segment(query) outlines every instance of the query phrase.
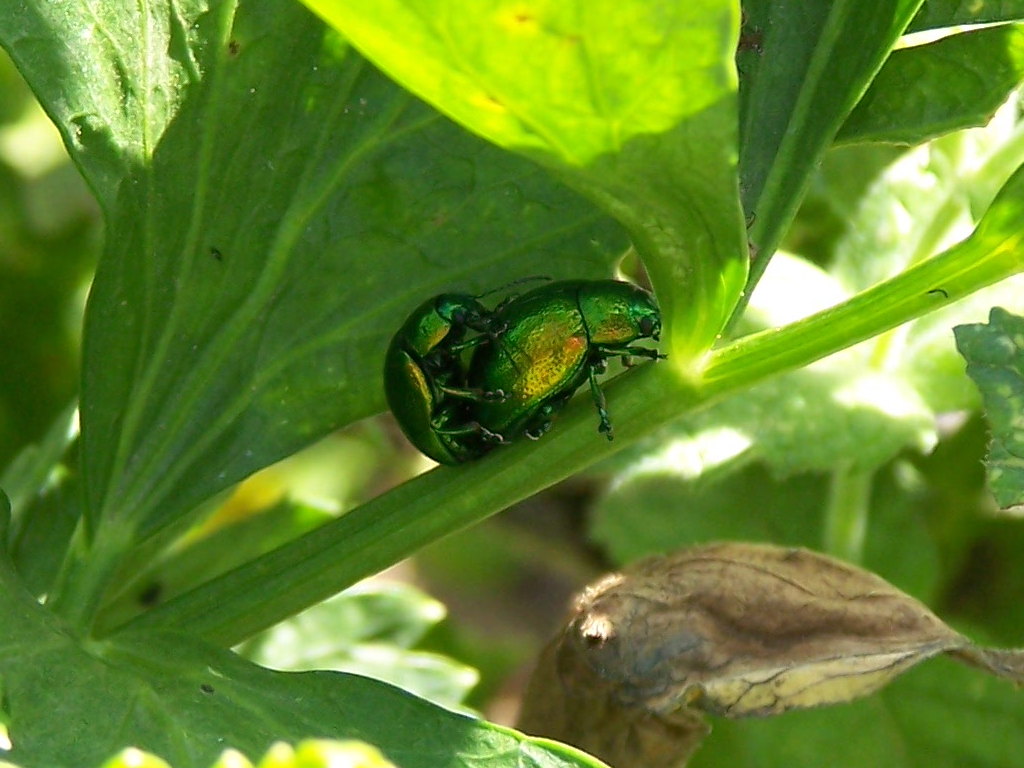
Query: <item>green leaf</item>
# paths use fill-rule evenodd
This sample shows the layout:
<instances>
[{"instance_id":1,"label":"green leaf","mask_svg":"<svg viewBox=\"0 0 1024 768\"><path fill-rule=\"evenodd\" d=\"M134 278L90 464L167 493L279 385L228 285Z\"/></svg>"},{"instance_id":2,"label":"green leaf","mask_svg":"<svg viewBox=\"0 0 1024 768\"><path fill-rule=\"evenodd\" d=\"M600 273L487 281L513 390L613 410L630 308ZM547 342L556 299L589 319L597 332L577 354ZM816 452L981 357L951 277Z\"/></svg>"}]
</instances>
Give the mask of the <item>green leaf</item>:
<instances>
[{"instance_id":1,"label":"green leaf","mask_svg":"<svg viewBox=\"0 0 1024 768\"><path fill-rule=\"evenodd\" d=\"M80 493L81 488L77 472L64 463L74 463L73 453L70 449L78 435L76 404L72 403L56 418L39 443L25 446L0 476L0 487L11 495L11 523L5 539L0 535L0 542L5 545L20 575L33 593L40 596L48 593L59 570L69 542L81 515Z\"/></svg>"},{"instance_id":2,"label":"green leaf","mask_svg":"<svg viewBox=\"0 0 1024 768\"><path fill-rule=\"evenodd\" d=\"M0 70L12 72L7 78L0 71L0 112L18 106L18 121L0 125L0 300L0 469L31 442L40 442L53 422L77 395L82 292L92 275L98 253L99 216L93 199L77 170L68 162L60 138L41 109L33 102L27 110L20 102L32 94L14 70L6 54L0 51ZM21 508L20 500L13 499L16 510Z\"/></svg>"},{"instance_id":3,"label":"green leaf","mask_svg":"<svg viewBox=\"0 0 1024 768\"><path fill-rule=\"evenodd\" d=\"M789 768L820 765L824 754L831 768L861 768L867 765L883 765L893 768L963 768L968 765L989 768L1014 768L1024 747L1024 715L1019 692L1010 685L944 658L936 658L906 673L877 695L847 705L791 713L775 718L732 720L714 719L712 734L687 767L702 768L727 765L737 768Z\"/></svg>"},{"instance_id":4,"label":"green leaf","mask_svg":"<svg viewBox=\"0 0 1024 768\"><path fill-rule=\"evenodd\" d=\"M447 0L306 0L308 5L338 29L375 63L406 87L481 136L545 164L625 223L648 269L664 313L672 348L682 364L711 345L739 294L746 267L744 232L736 191L735 77L732 62L737 23L736 4L725 0L698 0L681 4L579 0L555 3L526 0L496 4L487 0L454 3Z\"/></svg>"},{"instance_id":5,"label":"green leaf","mask_svg":"<svg viewBox=\"0 0 1024 768\"><path fill-rule=\"evenodd\" d=\"M908 26L907 32L972 24L989 23L1024 19L1024 3L1020 0L982 0L978 2L971 0L926 0Z\"/></svg>"},{"instance_id":6,"label":"green leaf","mask_svg":"<svg viewBox=\"0 0 1024 768\"><path fill-rule=\"evenodd\" d=\"M130 542L153 536L217 491L340 426L378 411L384 406L379 373L388 338L410 309L446 287L481 292L525 274L604 277L627 244L619 227L534 166L471 137L385 80L301 6L253 0L235 5L225 0L208 13L203 3L153 4L136 9L41 6L37 12L0 17L0 35L62 129L107 210L107 246L90 295L85 328L82 394L82 451L88 536L83 536L52 604L87 617ZM48 24L68 37L50 45L34 45L52 32Z\"/></svg>"},{"instance_id":7,"label":"green leaf","mask_svg":"<svg viewBox=\"0 0 1024 768\"><path fill-rule=\"evenodd\" d=\"M966 370L982 392L986 413L992 433L992 442L986 462L991 490L1002 508L1024 504L1024 426L1021 421L1024 410L1024 318L1013 315L998 307L992 309L988 324L958 326L955 330L958 347L968 364Z\"/></svg>"},{"instance_id":8,"label":"green leaf","mask_svg":"<svg viewBox=\"0 0 1024 768\"><path fill-rule=\"evenodd\" d=\"M614 254L614 231L598 227L595 213L514 160L480 145L404 96L331 39L301 9L276 19L274 34L248 46L264 26L259 6L241 10L232 30L241 48L229 75L208 77L196 103L199 115L182 115L176 125L205 126L199 134L212 148L199 166L181 167L198 137L191 131L165 136L152 173L155 195L148 206L127 208L115 227L131 234L141 220L157 230L119 239L115 235L98 273L86 321L83 435L90 508L115 520L126 513L143 518L142 537L215 491L341 425L381 409L380 362L389 335L409 309L442 286L428 282L480 260L486 283L465 267L467 289L483 290L502 280L548 267L559 252L572 253L580 270L594 272ZM139 270L135 256L148 240L156 251L153 270ZM237 147L236 112L244 111L259 129L244 132L245 143ZM246 52L255 57L256 72L246 71ZM396 292L393 274L407 276ZM188 201L206 202L198 211Z\"/></svg>"},{"instance_id":9,"label":"green leaf","mask_svg":"<svg viewBox=\"0 0 1024 768\"><path fill-rule=\"evenodd\" d=\"M81 483L78 473L58 465L53 471L46 487L23 508L13 524L10 536L10 556L27 589L40 598L50 593L66 553L68 545L81 518Z\"/></svg>"},{"instance_id":10,"label":"green leaf","mask_svg":"<svg viewBox=\"0 0 1024 768\"><path fill-rule=\"evenodd\" d=\"M15 517L22 517L33 496L41 492L49 476L55 469L67 450L78 434L77 419L77 404L70 404L55 420L41 441L24 448L4 470L0 475L0 488L4 489L10 498Z\"/></svg>"},{"instance_id":11,"label":"green leaf","mask_svg":"<svg viewBox=\"0 0 1024 768\"><path fill-rule=\"evenodd\" d=\"M109 213L119 189L133 170L150 162L159 138L179 110L189 83L196 81L218 51L197 46L207 32L207 25L219 23L232 6L223 3L219 14L206 16L200 3L190 0L175 4L173 14L169 2L162 0L151 14L161 23L145 24L139 16L121 7L108 6L91 13L84 7L55 8L46 4L24 4L0 20L0 39L58 127L76 163Z\"/></svg>"},{"instance_id":12,"label":"green leaf","mask_svg":"<svg viewBox=\"0 0 1024 768\"><path fill-rule=\"evenodd\" d=\"M740 53L737 64L741 71L740 116L740 165L744 207L754 218L749 235L758 252L749 281L755 284L796 211L812 174L840 127L888 56L891 48L920 4L920 0L847 0L810 4L797 0L758 0L744 4L746 33L759 41Z\"/></svg>"},{"instance_id":13,"label":"green leaf","mask_svg":"<svg viewBox=\"0 0 1024 768\"><path fill-rule=\"evenodd\" d=\"M850 291L866 290L964 239L975 227L997 192L1024 161L1024 140L1011 115L1005 114L985 128L961 132L902 153L874 178L858 198L854 207L845 212L846 228L835 244L830 272ZM836 149L837 154L867 150L862 146Z\"/></svg>"},{"instance_id":14,"label":"green leaf","mask_svg":"<svg viewBox=\"0 0 1024 768\"><path fill-rule=\"evenodd\" d=\"M96 765L126 746L133 746L164 758L177 768L207 768L228 744L251 756L260 755L274 740L298 741L311 737L356 738L372 743L403 768L461 767L468 761L483 768L599 766L598 762L568 747L527 738L508 729L452 713L388 685L357 676L330 672L284 673L265 670L229 652L205 646L179 633L146 634L82 643L20 587L7 562L0 562L0 680L4 713L9 713L10 758L28 764L59 768Z\"/></svg>"},{"instance_id":15,"label":"green leaf","mask_svg":"<svg viewBox=\"0 0 1024 768\"><path fill-rule=\"evenodd\" d=\"M985 124L1024 78L1024 25L1006 25L947 37L933 43L894 51L837 135L836 142L876 141L913 145L957 129Z\"/></svg>"},{"instance_id":16,"label":"green leaf","mask_svg":"<svg viewBox=\"0 0 1024 768\"><path fill-rule=\"evenodd\" d=\"M926 451L934 442L934 414L913 388L899 376L871 370L866 355L842 354L809 370L803 369L771 380L698 416L693 425L700 429L719 428L732 431L755 446L754 452L782 474L810 470L825 470L847 463L866 470L877 467L908 447Z\"/></svg>"},{"instance_id":17,"label":"green leaf","mask_svg":"<svg viewBox=\"0 0 1024 768\"><path fill-rule=\"evenodd\" d=\"M1024 589L1024 564L1020 556L1024 542L1024 530L1018 514L992 515L992 502L983 483L981 487L969 487L976 495L956 509L962 520L952 531L960 537L952 546L963 546L963 552L954 551L945 569L948 573L950 618L955 618L957 625L967 627L973 635L983 635L987 641L1007 646L1021 646L1024 635L1024 616L1019 609L1019 597ZM961 501L955 497L944 501L948 504ZM956 519L947 511L945 520Z\"/></svg>"}]
</instances>

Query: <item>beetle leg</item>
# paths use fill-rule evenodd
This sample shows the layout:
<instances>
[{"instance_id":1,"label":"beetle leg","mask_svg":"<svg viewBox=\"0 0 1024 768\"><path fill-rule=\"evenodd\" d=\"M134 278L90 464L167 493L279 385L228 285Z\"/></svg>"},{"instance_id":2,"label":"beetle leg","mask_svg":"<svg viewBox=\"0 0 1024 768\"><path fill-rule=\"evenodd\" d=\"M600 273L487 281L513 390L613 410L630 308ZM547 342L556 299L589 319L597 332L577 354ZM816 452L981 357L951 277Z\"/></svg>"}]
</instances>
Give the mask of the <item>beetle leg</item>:
<instances>
[{"instance_id":1,"label":"beetle leg","mask_svg":"<svg viewBox=\"0 0 1024 768\"><path fill-rule=\"evenodd\" d=\"M451 387L444 385L438 385L439 391L451 397L460 398L477 402L503 402L507 400L508 396L504 391L499 389L491 391L477 388L463 388Z\"/></svg>"},{"instance_id":2,"label":"beetle leg","mask_svg":"<svg viewBox=\"0 0 1024 768\"><path fill-rule=\"evenodd\" d=\"M637 346L615 347L604 345L595 345L598 353L605 357L617 356L623 358L627 358L632 356L641 357L645 357L649 359L666 359L667 355L661 353L656 350Z\"/></svg>"},{"instance_id":3,"label":"beetle leg","mask_svg":"<svg viewBox=\"0 0 1024 768\"><path fill-rule=\"evenodd\" d=\"M482 399L487 402L504 402L508 399L508 395L501 389L497 389L492 391L475 390L479 392Z\"/></svg>"},{"instance_id":4,"label":"beetle leg","mask_svg":"<svg viewBox=\"0 0 1024 768\"><path fill-rule=\"evenodd\" d=\"M465 423L459 426L443 426L443 419L438 419L433 428L435 432L442 435L459 437L469 435L479 435L485 442L501 444L506 442L504 436L486 428L474 421Z\"/></svg>"},{"instance_id":5,"label":"beetle leg","mask_svg":"<svg viewBox=\"0 0 1024 768\"><path fill-rule=\"evenodd\" d=\"M552 424L551 418L538 423L524 430L524 435L531 440L539 440L550 428Z\"/></svg>"},{"instance_id":6,"label":"beetle leg","mask_svg":"<svg viewBox=\"0 0 1024 768\"><path fill-rule=\"evenodd\" d=\"M569 402L573 393L569 392L558 396L538 407L536 411L523 429L523 435L532 440L538 440L550 429L553 423L553 416Z\"/></svg>"},{"instance_id":7,"label":"beetle leg","mask_svg":"<svg viewBox=\"0 0 1024 768\"><path fill-rule=\"evenodd\" d=\"M506 442L504 437L500 434L487 429L477 422L472 422L471 425L481 436L484 441L490 443L503 444Z\"/></svg>"},{"instance_id":8,"label":"beetle leg","mask_svg":"<svg viewBox=\"0 0 1024 768\"><path fill-rule=\"evenodd\" d=\"M467 323L467 327L479 333L480 335L463 343L463 348L494 340L502 335L507 330L508 324L496 316L497 310L492 314L474 323Z\"/></svg>"},{"instance_id":9,"label":"beetle leg","mask_svg":"<svg viewBox=\"0 0 1024 768\"><path fill-rule=\"evenodd\" d=\"M588 371L591 391L600 420L599 433L606 434L609 441L613 440L613 430L607 410L606 398L597 381L597 375L605 365L592 364ZM602 364L606 361L602 360Z\"/></svg>"},{"instance_id":10,"label":"beetle leg","mask_svg":"<svg viewBox=\"0 0 1024 768\"><path fill-rule=\"evenodd\" d=\"M449 353L457 354L486 342L490 341L490 337L486 335L478 335L457 343L453 343L448 346L446 351Z\"/></svg>"},{"instance_id":11,"label":"beetle leg","mask_svg":"<svg viewBox=\"0 0 1024 768\"><path fill-rule=\"evenodd\" d=\"M551 416L554 409L548 405L540 407L523 429L523 433L529 440L539 440L551 427L553 422Z\"/></svg>"},{"instance_id":12,"label":"beetle leg","mask_svg":"<svg viewBox=\"0 0 1024 768\"><path fill-rule=\"evenodd\" d=\"M641 357L646 357L653 360L667 359L667 355L659 352L654 349L650 349L642 347L626 347L625 350L629 355L633 355Z\"/></svg>"}]
</instances>

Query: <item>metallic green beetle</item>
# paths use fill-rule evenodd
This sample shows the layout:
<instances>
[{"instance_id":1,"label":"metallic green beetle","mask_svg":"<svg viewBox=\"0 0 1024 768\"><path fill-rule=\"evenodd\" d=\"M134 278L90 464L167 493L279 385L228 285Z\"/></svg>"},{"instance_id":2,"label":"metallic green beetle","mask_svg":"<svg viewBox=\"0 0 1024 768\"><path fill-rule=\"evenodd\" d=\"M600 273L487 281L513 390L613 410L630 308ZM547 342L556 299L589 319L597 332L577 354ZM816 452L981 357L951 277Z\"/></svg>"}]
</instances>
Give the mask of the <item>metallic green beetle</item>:
<instances>
[{"instance_id":1,"label":"metallic green beetle","mask_svg":"<svg viewBox=\"0 0 1024 768\"><path fill-rule=\"evenodd\" d=\"M467 380L470 386L488 392L500 391L506 396L487 402L476 402L471 406L473 420L508 443L522 434L536 440L550 428L554 415L568 402L579 387L588 380L600 420L599 431L612 439L612 427L596 376L605 370L608 358L639 356L654 359L665 357L652 349L629 345L640 338L660 339L661 316L652 294L632 284L611 280L555 282L538 288L510 301L493 315L503 326L502 334L474 351Z\"/></svg>"},{"instance_id":2,"label":"metallic green beetle","mask_svg":"<svg viewBox=\"0 0 1024 768\"><path fill-rule=\"evenodd\" d=\"M385 394L389 406L403 432L416 448L439 463L457 464L482 455L492 442L501 442L501 438L473 421L471 405L479 401L502 399L502 393L467 387L465 365L460 357L463 350L492 340L504 325L473 296L461 294L442 294L426 301L414 310L393 337L386 353L384 369ZM466 338L467 330L476 331L477 335Z\"/></svg>"}]
</instances>

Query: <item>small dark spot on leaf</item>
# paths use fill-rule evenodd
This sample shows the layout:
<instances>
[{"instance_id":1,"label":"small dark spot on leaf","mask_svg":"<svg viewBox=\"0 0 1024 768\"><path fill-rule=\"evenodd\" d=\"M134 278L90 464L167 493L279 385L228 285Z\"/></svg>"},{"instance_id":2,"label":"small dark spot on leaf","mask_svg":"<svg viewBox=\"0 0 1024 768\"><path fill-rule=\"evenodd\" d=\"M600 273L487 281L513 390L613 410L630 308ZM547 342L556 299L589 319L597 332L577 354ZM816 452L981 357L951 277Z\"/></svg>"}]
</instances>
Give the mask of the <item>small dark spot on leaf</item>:
<instances>
[{"instance_id":1,"label":"small dark spot on leaf","mask_svg":"<svg viewBox=\"0 0 1024 768\"><path fill-rule=\"evenodd\" d=\"M759 55L763 54L763 35L761 31L755 28L749 32L741 33L738 41L737 52L751 51Z\"/></svg>"},{"instance_id":2,"label":"small dark spot on leaf","mask_svg":"<svg viewBox=\"0 0 1024 768\"><path fill-rule=\"evenodd\" d=\"M941 295L945 299L949 299L949 293L944 289L940 288L936 288L928 291L928 295Z\"/></svg>"},{"instance_id":3,"label":"small dark spot on leaf","mask_svg":"<svg viewBox=\"0 0 1024 768\"><path fill-rule=\"evenodd\" d=\"M159 601L162 593L162 588L161 584L154 582L145 588L138 596L138 601L140 605L148 607L156 605Z\"/></svg>"},{"instance_id":4,"label":"small dark spot on leaf","mask_svg":"<svg viewBox=\"0 0 1024 768\"><path fill-rule=\"evenodd\" d=\"M214 694L214 688L210 685L205 683L200 685L200 690L207 694Z\"/></svg>"},{"instance_id":5,"label":"small dark spot on leaf","mask_svg":"<svg viewBox=\"0 0 1024 768\"><path fill-rule=\"evenodd\" d=\"M524 12L520 12L515 14L513 18L517 23L524 24L529 22L534 21L534 16L528 13Z\"/></svg>"},{"instance_id":6,"label":"small dark spot on leaf","mask_svg":"<svg viewBox=\"0 0 1024 768\"><path fill-rule=\"evenodd\" d=\"M741 9L741 24L740 35L737 47L737 52L741 52L751 50L760 55L764 52L762 47L763 39L763 35L760 27L752 25L746 11Z\"/></svg>"},{"instance_id":7,"label":"small dark spot on leaf","mask_svg":"<svg viewBox=\"0 0 1024 768\"><path fill-rule=\"evenodd\" d=\"M235 40L231 40L228 45L228 49L229 53L232 57L237 56L240 48L239 42Z\"/></svg>"},{"instance_id":8,"label":"small dark spot on leaf","mask_svg":"<svg viewBox=\"0 0 1024 768\"><path fill-rule=\"evenodd\" d=\"M221 251L214 247L210 247L210 254L213 258L219 262L223 262L223 255Z\"/></svg>"}]
</instances>

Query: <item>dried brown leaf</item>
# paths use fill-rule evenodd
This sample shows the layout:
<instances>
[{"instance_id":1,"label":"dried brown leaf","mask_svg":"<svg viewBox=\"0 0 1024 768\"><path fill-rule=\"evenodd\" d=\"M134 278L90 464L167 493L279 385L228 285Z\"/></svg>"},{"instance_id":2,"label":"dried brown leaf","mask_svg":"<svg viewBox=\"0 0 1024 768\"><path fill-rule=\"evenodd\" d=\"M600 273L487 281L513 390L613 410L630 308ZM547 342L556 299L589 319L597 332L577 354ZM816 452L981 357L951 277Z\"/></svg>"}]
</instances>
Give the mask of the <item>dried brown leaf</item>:
<instances>
[{"instance_id":1,"label":"dried brown leaf","mask_svg":"<svg viewBox=\"0 0 1024 768\"><path fill-rule=\"evenodd\" d=\"M916 663L943 652L1017 682L1024 681L1024 653L980 649L946 625L925 606L869 572L807 550L738 543L722 543L684 550L672 555L645 560L592 584L578 597L566 628L545 650L524 702L519 726L527 732L557 738L586 749L617 768L682 766L707 732L698 709L730 717L777 714L786 710L844 702L873 692Z\"/></svg>"}]
</instances>

